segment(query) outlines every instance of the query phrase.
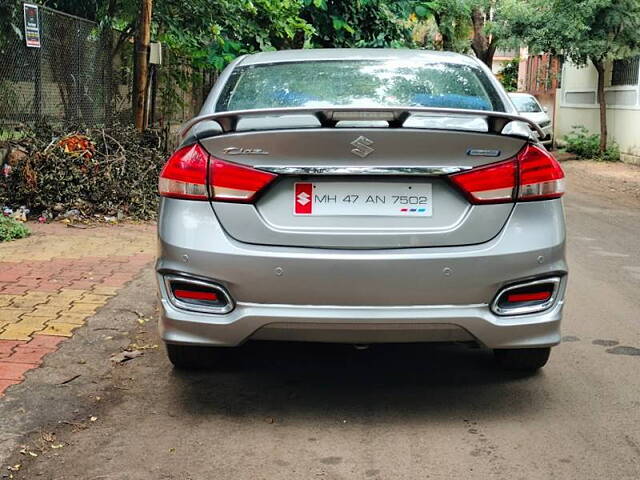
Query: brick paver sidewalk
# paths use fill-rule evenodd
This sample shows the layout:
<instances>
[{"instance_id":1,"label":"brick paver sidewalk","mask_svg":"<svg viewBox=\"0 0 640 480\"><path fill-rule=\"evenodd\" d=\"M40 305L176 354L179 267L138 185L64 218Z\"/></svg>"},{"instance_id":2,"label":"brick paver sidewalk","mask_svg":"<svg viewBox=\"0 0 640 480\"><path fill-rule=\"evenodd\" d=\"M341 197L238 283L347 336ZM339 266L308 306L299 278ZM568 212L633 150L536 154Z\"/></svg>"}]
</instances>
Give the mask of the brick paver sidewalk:
<instances>
[{"instance_id":1,"label":"brick paver sidewalk","mask_svg":"<svg viewBox=\"0 0 640 480\"><path fill-rule=\"evenodd\" d=\"M9 386L23 381L25 372L40 365L45 355L56 350L62 340L73 335L73 330L81 326L126 283L134 278L144 266L152 262L155 246L154 225L133 225L103 226L86 229L69 228L62 224L45 225L32 225L33 234L30 238L7 243L0 243L0 397Z\"/></svg>"}]
</instances>

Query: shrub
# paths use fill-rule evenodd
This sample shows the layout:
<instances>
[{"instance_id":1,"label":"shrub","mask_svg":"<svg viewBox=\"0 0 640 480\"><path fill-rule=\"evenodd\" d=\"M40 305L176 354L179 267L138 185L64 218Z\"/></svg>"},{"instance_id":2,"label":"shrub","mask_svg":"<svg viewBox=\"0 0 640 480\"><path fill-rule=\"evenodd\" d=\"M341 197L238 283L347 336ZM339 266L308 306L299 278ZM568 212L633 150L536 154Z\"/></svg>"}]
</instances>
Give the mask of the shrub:
<instances>
[{"instance_id":1,"label":"shrub","mask_svg":"<svg viewBox=\"0 0 640 480\"><path fill-rule=\"evenodd\" d=\"M590 134L585 126L572 126L572 132L564 137L566 144L565 149L567 152L575 154L579 158L593 158L599 155L599 148L600 138L598 134Z\"/></svg>"},{"instance_id":2,"label":"shrub","mask_svg":"<svg viewBox=\"0 0 640 480\"><path fill-rule=\"evenodd\" d=\"M9 217L5 217L0 214L0 242L3 242L18 239L24 238L30 235L29 229L23 224Z\"/></svg>"},{"instance_id":3,"label":"shrub","mask_svg":"<svg viewBox=\"0 0 640 480\"><path fill-rule=\"evenodd\" d=\"M564 137L565 145L564 150L575 155L581 159L591 159L601 161L610 161L614 162L620 160L620 153L618 145L614 143L606 148L604 153L600 153L600 135L596 134L590 134L587 128L583 126L572 126L572 132Z\"/></svg>"},{"instance_id":4,"label":"shrub","mask_svg":"<svg viewBox=\"0 0 640 480\"><path fill-rule=\"evenodd\" d=\"M615 142L606 148L605 152L595 159L598 160L612 162L616 162L620 161L620 152L619 147Z\"/></svg>"},{"instance_id":5,"label":"shrub","mask_svg":"<svg viewBox=\"0 0 640 480\"><path fill-rule=\"evenodd\" d=\"M77 208L82 214L121 215L139 219L149 219L155 216L158 202L157 191L157 179L165 158L162 138L155 132L138 133L134 128L126 126L115 126L110 128L98 128L82 129L69 133L44 127L28 132L26 138L5 142L10 152L8 159L10 170L0 177L0 207L4 204L15 206L26 205L34 215L47 210L54 214Z\"/></svg>"},{"instance_id":6,"label":"shrub","mask_svg":"<svg viewBox=\"0 0 640 480\"><path fill-rule=\"evenodd\" d=\"M504 64L498 75L498 77L507 92L516 92L518 87L518 77L520 58L514 58Z\"/></svg>"}]
</instances>

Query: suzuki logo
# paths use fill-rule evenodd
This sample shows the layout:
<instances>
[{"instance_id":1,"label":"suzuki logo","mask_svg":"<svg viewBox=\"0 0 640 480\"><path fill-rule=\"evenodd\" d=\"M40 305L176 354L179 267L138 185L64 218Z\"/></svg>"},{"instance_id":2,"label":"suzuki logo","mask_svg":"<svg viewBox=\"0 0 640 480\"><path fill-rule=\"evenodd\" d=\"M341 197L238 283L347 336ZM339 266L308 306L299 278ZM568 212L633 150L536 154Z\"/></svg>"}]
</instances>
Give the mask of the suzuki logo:
<instances>
[{"instance_id":1,"label":"suzuki logo","mask_svg":"<svg viewBox=\"0 0 640 480\"><path fill-rule=\"evenodd\" d=\"M371 154L375 149L369 146L375 143L366 137L360 136L350 144L357 148L351 150L352 153L362 158L364 158Z\"/></svg>"},{"instance_id":2,"label":"suzuki logo","mask_svg":"<svg viewBox=\"0 0 640 480\"><path fill-rule=\"evenodd\" d=\"M313 183L301 182L295 184L294 189L295 200L294 203L294 215L309 215L313 213L313 187L314 189Z\"/></svg>"},{"instance_id":3,"label":"suzuki logo","mask_svg":"<svg viewBox=\"0 0 640 480\"><path fill-rule=\"evenodd\" d=\"M303 193L298 194L297 199L298 203L302 205L303 206L307 205L310 201L310 195L305 192L301 192Z\"/></svg>"}]
</instances>

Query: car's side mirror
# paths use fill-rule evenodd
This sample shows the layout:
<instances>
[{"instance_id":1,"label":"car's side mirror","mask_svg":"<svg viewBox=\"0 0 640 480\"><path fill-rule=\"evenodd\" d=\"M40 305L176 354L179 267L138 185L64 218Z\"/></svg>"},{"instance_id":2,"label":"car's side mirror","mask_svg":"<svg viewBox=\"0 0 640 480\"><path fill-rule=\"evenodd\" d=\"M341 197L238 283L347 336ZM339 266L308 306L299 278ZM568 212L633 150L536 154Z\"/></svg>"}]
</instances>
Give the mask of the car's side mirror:
<instances>
[{"instance_id":1,"label":"car's side mirror","mask_svg":"<svg viewBox=\"0 0 640 480\"><path fill-rule=\"evenodd\" d=\"M546 107L543 107L543 111L546 113L548 113L549 110L548 107L544 106Z\"/></svg>"}]
</instances>

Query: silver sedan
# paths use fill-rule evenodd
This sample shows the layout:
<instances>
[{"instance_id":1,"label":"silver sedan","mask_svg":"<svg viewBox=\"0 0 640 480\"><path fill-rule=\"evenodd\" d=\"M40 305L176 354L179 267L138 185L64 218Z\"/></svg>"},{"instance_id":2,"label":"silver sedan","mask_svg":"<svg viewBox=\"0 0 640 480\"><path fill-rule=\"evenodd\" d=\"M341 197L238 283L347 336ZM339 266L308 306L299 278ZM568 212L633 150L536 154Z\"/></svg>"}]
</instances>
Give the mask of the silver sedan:
<instances>
[{"instance_id":1,"label":"silver sedan","mask_svg":"<svg viewBox=\"0 0 640 480\"><path fill-rule=\"evenodd\" d=\"M159 250L156 269L162 308L160 330L171 360L178 367L200 367L251 340L338 342L366 345L378 342L471 342L494 350L499 362L509 368L536 370L546 363L552 346L558 344L567 275L563 206L564 174L558 162L538 143L539 125L519 115L493 74L477 59L457 54L410 50L325 49L259 53L238 58L219 77L199 115L184 126L182 144L166 163L160 178Z\"/></svg>"}]
</instances>

